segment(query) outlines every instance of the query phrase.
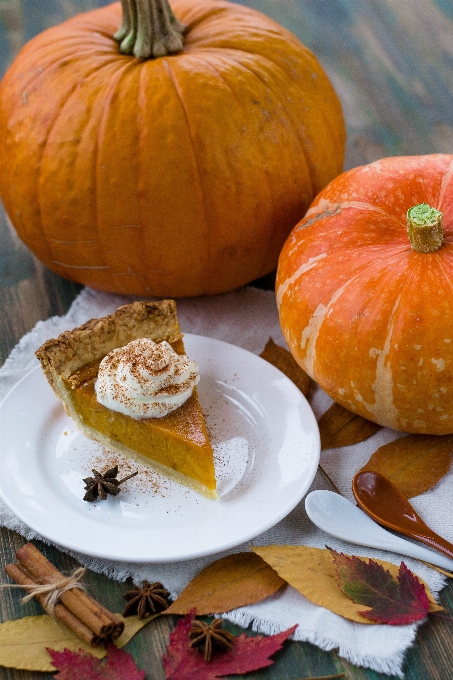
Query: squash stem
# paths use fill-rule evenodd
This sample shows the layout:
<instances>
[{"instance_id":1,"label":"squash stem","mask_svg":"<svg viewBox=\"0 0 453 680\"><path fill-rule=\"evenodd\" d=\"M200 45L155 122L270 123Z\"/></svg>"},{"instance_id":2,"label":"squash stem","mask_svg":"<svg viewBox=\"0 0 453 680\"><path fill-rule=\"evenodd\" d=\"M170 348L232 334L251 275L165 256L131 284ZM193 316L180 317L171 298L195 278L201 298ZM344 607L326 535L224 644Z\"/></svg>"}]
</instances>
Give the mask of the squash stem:
<instances>
[{"instance_id":1,"label":"squash stem","mask_svg":"<svg viewBox=\"0 0 453 680\"><path fill-rule=\"evenodd\" d=\"M443 213L425 203L411 207L407 213L407 226L410 243L413 250L424 253L430 253L434 252L440 248L444 242L442 222Z\"/></svg>"},{"instance_id":2,"label":"squash stem","mask_svg":"<svg viewBox=\"0 0 453 680\"><path fill-rule=\"evenodd\" d=\"M119 44L119 53L132 55L142 59L163 57L169 54L178 52L183 49L183 35L186 28L174 15L167 0L122 0L122 25L113 37Z\"/></svg>"}]
</instances>

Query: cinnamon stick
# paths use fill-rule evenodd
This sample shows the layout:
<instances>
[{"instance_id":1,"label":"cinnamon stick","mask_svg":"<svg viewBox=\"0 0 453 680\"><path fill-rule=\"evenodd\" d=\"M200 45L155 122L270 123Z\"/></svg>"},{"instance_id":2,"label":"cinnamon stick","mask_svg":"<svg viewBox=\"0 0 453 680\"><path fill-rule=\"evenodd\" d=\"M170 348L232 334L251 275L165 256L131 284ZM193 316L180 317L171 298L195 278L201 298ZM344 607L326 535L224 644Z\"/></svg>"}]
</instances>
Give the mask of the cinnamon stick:
<instances>
[{"instance_id":1,"label":"cinnamon stick","mask_svg":"<svg viewBox=\"0 0 453 680\"><path fill-rule=\"evenodd\" d=\"M85 592L78 588L74 588L63 593L60 601L80 620L97 635L103 637L115 634L117 638L124 628L124 623L116 616L103 607ZM40 551L32 543L27 543L16 552L16 557L38 583L51 584L60 580L64 577L55 566L50 563Z\"/></svg>"},{"instance_id":2,"label":"cinnamon stick","mask_svg":"<svg viewBox=\"0 0 453 680\"><path fill-rule=\"evenodd\" d=\"M35 598L47 613L52 614L81 638L94 647L99 646L105 641L96 635L75 616L62 603L57 603L51 613L45 606L46 596L43 594L36 594ZM36 583L19 564L8 564L5 568L5 573L19 585L26 587L34 587Z\"/></svg>"}]
</instances>

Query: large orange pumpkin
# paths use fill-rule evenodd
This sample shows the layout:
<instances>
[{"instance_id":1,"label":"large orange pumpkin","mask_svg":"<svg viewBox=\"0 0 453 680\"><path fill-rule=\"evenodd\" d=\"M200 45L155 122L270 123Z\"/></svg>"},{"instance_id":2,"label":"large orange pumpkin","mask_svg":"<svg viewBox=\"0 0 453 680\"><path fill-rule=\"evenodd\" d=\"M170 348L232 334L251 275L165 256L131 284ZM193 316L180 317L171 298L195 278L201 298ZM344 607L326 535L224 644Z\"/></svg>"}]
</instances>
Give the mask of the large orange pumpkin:
<instances>
[{"instance_id":1,"label":"large orange pumpkin","mask_svg":"<svg viewBox=\"0 0 453 680\"><path fill-rule=\"evenodd\" d=\"M293 230L281 253L277 275L277 296L283 333L296 360L325 390L334 400L348 409L373 421L399 430L417 433L442 434L453 432L453 155L435 154L426 156L387 158L342 174L325 188L314 201L303 220ZM440 227L440 217L435 210L443 213L443 244ZM406 213L416 206L407 222Z\"/></svg>"},{"instance_id":2,"label":"large orange pumpkin","mask_svg":"<svg viewBox=\"0 0 453 680\"><path fill-rule=\"evenodd\" d=\"M314 196L342 170L345 136L340 103L320 64L295 36L264 15L243 6L218 0L174 0L172 7L177 18L187 26L184 48L178 53L147 60L120 53L114 35L122 21L119 2L73 18L40 34L26 45L0 84L0 194L11 220L22 239L48 267L63 276L99 289L137 295L182 296L219 293L241 285L276 269L279 251L294 224L304 213Z\"/></svg>"}]
</instances>

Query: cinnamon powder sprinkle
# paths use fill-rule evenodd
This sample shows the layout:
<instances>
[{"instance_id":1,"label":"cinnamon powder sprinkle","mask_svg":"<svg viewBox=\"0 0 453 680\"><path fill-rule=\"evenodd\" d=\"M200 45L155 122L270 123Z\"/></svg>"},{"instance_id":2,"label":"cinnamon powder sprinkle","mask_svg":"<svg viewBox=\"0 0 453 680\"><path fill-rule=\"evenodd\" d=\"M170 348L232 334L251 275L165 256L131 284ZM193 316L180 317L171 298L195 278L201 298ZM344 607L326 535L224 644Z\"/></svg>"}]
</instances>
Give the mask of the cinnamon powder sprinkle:
<instances>
[{"instance_id":1,"label":"cinnamon powder sprinkle","mask_svg":"<svg viewBox=\"0 0 453 680\"><path fill-rule=\"evenodd\" d=\"M139 473L134 479L134 488L141 494L157 495L161 497L165 497L168 490L165 479L158 473L144 465L137 465L137 461L133 461L121 456L107 448L103 446L102 453L95 458L92 463L93 467L98 467L103 474L106 470L117 465L124 477L138 469Z\"/></svg>"}]
</instances>

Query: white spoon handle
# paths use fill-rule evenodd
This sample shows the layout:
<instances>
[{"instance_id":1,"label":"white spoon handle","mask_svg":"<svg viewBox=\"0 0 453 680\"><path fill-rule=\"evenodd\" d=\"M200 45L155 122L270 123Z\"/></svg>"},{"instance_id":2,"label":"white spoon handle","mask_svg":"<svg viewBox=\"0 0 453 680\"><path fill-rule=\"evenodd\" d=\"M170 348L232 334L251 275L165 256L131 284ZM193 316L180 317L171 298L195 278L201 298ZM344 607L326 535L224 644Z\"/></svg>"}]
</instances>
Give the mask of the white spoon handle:
<instances>
[{"instance_id":1,"label":"white spoon handle","mask_svg":"<svg viewBox=\"0 0 453 680\"><path fill-rule=\"evenodd\" d=\"M453 572L453 560L448 558L420 545L412 543L390 533L375 522L359 508L343 497L331 491L317 490L308 494L305 500L305 506L307 514L313 523L319 528L329 534L343 540L360 545L377 548L412 557L435 565Z\"/></svg>"}]
</instances>

